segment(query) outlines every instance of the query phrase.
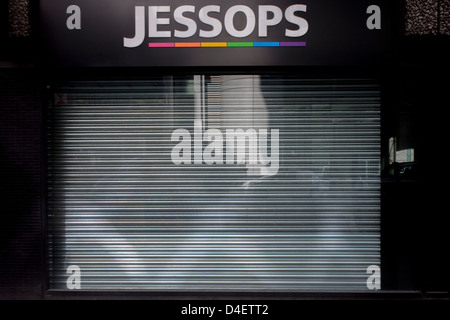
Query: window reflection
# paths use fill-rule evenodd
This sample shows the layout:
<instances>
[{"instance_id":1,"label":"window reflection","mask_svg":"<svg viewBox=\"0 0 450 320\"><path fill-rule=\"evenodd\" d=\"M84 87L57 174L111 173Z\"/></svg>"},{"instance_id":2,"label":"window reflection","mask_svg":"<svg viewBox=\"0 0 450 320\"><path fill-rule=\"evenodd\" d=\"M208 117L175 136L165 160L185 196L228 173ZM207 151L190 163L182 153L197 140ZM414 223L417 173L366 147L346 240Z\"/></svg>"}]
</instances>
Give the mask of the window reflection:
<instances>
[{"instance_id":1,"label":"window reflection","mask_svg":"<svg viewBox=\"0 0 450 320\"><path fill-rule=\"evenodd\" d=\"M389 137L389 175L399 177L409 178L410 177L415 177L417 173L417 165L415 161L415 157L414 148L410 148L398 150L397 144L397 139L394 137Z\"/></svg>"}]
</instances>

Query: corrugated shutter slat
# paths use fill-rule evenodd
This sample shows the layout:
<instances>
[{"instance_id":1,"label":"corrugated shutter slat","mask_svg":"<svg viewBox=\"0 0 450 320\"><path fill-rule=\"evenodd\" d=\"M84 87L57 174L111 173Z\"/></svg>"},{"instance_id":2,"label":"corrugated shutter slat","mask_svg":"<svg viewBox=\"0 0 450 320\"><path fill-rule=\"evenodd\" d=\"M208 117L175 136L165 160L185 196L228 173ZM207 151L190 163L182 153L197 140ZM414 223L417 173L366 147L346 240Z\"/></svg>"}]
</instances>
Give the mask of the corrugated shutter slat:
<instances>
[{"instance_id":1,"label":"corrugated shutter slat","mask_svg":"<svg viewBox=\"0 0 450 320\"><path fill-rule=\"evenodd\" d=\"M50 288L65 289L69 264L81 267L81 289L208 290L367 290L367 266L380 264L380 183L379 179L380 137L380 94L377 82L370 79L311 79L288 76L165 76L133 81L77 81L61 83L52 87L53 100L48 110L48 175L49 271ZM190 154L183 163L174 163L173 149L181 142L181 132L189 134ZM240 153L236 144L229 148L227 130L234 132L255 133L254 140L248 140ZM213 142L222 143L221 157L217 148L205 155L206 149ZM277 130L279 153L274 153L276 135L270 135ZM231 150L234 154L233 161L228 161ZM207 132L215 137L208 140ZM181 152L174 157L186 156Z\"/></svg>"}]
</instances>

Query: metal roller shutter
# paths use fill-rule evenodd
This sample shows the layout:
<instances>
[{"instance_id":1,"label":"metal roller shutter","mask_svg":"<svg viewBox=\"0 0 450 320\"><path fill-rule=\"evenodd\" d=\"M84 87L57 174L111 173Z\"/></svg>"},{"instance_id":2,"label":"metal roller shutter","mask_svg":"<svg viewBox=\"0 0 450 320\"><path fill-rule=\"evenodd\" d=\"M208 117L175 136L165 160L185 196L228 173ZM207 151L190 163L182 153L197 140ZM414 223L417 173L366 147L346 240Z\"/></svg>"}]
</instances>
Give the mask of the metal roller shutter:
<instances>
[{"instance_id":1,"label":"metal roller shutter","mask_svg":"<svg viewBox=\"0 0 450 320\"><path fill-rule=\"evenodd\" d=\"M52 86L47 120L48 251L50 289L66 289L69 265L79 266L81 273L81 289L210 290L282 290L367 290L367 266L380 264L380 94L377 82L369 79L302 78L289 76L224 75L225 76L167 76L135 81L78 81L59 83Z\"/></svg>"}]
</instances>

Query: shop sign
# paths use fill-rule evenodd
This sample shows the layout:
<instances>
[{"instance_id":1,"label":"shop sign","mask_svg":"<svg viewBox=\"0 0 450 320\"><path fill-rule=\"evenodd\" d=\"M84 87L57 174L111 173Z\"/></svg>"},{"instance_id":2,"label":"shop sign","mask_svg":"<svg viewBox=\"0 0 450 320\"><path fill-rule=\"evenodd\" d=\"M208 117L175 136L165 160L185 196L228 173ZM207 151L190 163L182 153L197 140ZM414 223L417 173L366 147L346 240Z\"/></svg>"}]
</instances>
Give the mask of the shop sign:
<instances>
[{"instance_id":1,"label":"shop sign","mask_svg":"<svg viewBox=\"0 0 450 320\"><path fill-rule=\"evenodd\" d=\"M132 0L128 1L106 0L40 0L41 35L44 61L49 64L60 66L145 66L155 67L176 66L288 66L359 65L384 63L392 54L392 47L395 37L392 6L393 1L383 0L361 0L357 1L335 0L285 0L279 1L257 0L245 1L231 0L227 1L209 0Z\"/></svg>"}]
</instances>

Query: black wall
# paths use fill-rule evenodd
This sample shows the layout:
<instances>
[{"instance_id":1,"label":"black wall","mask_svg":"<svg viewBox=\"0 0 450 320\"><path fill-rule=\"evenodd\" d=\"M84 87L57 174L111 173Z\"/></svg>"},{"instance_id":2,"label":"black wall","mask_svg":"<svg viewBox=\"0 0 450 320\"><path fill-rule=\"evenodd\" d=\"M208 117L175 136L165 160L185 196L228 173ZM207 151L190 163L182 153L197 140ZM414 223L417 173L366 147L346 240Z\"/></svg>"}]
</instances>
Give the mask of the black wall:
<instances>
[{"instance_id":1,"label":"black wall","mask_svg":"<svg viewBox=\"0 0 450 320\"><path fill-rule=\"evenodd\" d=\"M407 114L407 125L413 137L418 161L418 175L410 179L391 177L383 180L382 247L383 271L382 278L384 290L411 290L422 299L436 297L448 297L448 214L447 193L448 159L447 140L449 123L446 110L450 106L449 61L450 51L445 47L449 42L449 27L441 17L449 17L449 2L434 0L435 5L420 9L421 1L398 1L402 8L398 62L385 73L389 89L387 118L383 119L385 136L397 133L404 124L401 119ZM39 35L35 23L37 1L12 0L0 2L0 40L4 45L0 51L0 261L0 299L43 299L45 284L43 214L43 205L45 194L43 190L43 130L42 121L45 108L42 83L47 71L40 69L37 44ZM11 6L21 6L18 14L11 16ZM26 22L17 24L21 18ZM30 4L25 10L24 3Z\"/></svg>"},{"instance_id":2,"label":"black wall","mask_svg":"<svg viewBox=\"0 0 450 320\"><path fill-rule=\"evenodd\" d=\"M41 163L40 159L41 151L41 108L36 70L30 69L2 68L0 72L0 199L1 206L0 213L0 298L41 298L43 263L42 259L41 222Z\"/></svg>"}]
</instances>

